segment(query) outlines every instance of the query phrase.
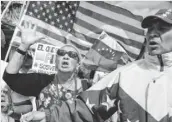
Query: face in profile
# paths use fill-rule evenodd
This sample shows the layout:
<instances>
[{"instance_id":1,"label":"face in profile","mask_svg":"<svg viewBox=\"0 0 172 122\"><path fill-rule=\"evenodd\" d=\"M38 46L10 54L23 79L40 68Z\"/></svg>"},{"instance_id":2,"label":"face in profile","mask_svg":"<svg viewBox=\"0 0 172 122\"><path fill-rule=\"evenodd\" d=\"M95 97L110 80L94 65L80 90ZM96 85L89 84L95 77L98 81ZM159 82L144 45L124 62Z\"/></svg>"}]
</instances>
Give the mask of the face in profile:
<instances>
[{"instance_id":1,"label":"face in profile","mask_svg":"<svg viewBox=\"0 0 172 122\"><path fill-rule=\"evenodd\" d=\"M57 51L56 67L58 71L65 72L73 72L76 68L78 65L79 60L78 55L78 54L75 48L70 46L65 46L63 47Z\"/></svg>"},{"instance_id":2,"label":"face in profile","mask_svg":"<svg viewBox=\"0 0 172 122\"><path fill-rule=\"evenodd\" d=\"M155 22L152 26L148 28L148 31L146 37L148 41L148 46L147 44L148 50L148 51L150 54L151 55L155 55L167 53L171 51L172 51L172 25L162 22Z\"/></svg>"}]
</instances>

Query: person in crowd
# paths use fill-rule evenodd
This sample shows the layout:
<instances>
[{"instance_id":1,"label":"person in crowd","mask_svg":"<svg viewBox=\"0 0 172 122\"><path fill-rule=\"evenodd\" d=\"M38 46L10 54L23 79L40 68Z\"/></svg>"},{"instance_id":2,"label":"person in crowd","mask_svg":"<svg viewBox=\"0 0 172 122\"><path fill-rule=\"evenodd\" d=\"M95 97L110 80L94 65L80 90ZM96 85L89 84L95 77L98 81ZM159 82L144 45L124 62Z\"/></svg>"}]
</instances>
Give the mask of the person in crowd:
<instances>
[{"instance_id":1,"label":"person in crowd","mask_svg":"<svg viewBox=\"0 0 172 122\"><path fill-rule=\"evenodd\" d=\"M77 48L74 46L66 44L57 51L56 66L57 74L50 75L38 73L19 73L20 70L23 65L25 57L26 52L32 44L37 43L35 42L39 40L44 38L42 37L36 37L35 33L37 32L35 30L36 24L34 28L30 28L32 23L29 23L25 22L24 27L22 27L18 26L21 31L22 35L22 41L20 45L16 51L14 52L13 56L9 62L5 71L4 76L4 80L10 82L6 82L12 90L22 95L27 96L33 96L37 97L37 109L43 111L43 110L48 108L53 104L61 104L61 100L68 101L72 102L81 91L86 90L89 86L85 80L82 80L77 77L78 69L80 65L81 57L79 52Z\"/></svg>"},{"instance_id":2,"label":"person in crowd","mask_svg":"<svg viewBox=\"0 0 172 122\"><path fill-rule=\"evenodd\" d=\"M146 42L145 58L134 62L130 64L120 68L114 71L106 76L88 90L83 92L75 99L73 103L64 102L60 105L55 104L49 109L42 111L31 112L21 117L21 121L40 120L50 122L73 122L77 121L82 122L98 122L106 120L111 115L118 110L120 110L120 121L123 122L172 122L172 81L171 83L172 75L172 53L171 49L172 39L172 9L161 9L154 15L146 17L142 22L142 27L148 29L146 36ZM99 96L94 96L99 99L107 97L106 106L109 105L108 109L103 107L100 103L94 104L89 102L88 96L94 93L100 92ZM14 64L9 64L6 69L6 73L4 75L4 80L8 83L11 88L15 89L15 86L11 85L12 84L17 83L17 81L11 81L5 77L9 74L16 63ZM102 91L94 91L98 86L100 90L103 89ZM83 94L88 95L85 100ZM110 106L115 98L115 101L112 103L116 106ZM105 86L100 86L105 83ZM24 85L21 83L20 87ZM115 102L119 100L121 102ZM108 111L103 111L106 109ZM119 105L116 104L119 103Z\"/></svg>"},{"instance_id":3,"label":"person in crowd","mask_svg":"<svg viewBox=\"0 0 172 122\"><path fill-rule=\"evenodd\" d=\"M0 83L4 83L4 85L0 84L2 85L1 90L1 111L3 116L5 117L1 118L2 122L13 122L15 119L15 122L19 122L17 120L21 119L19 115L22 113L24 114L33 110L37 110L36 109L35 97L24 96L15 92L8 87L2 79L2 82ZM28 51L27 55L25 55L24 62L19 71L19 73L27 73L32 71L30 71L32 64L32 57L29 50L29 53ZM14 53L16 49L16 47L11 47L11 49L9 55L9 60L11 60Z\"/></svg>"},{"instance_id":4,"label":"person in crowd","mask_svg":"<svg viewBox=\"0 0 172 122\"><path fill-rule=\"evenodd\" d=\"M25 114L31 111L36 110L36 108L35 97L32 97L24 96L13 91L6 85L7 86L3 87L1 94L1 111L4 116L6 116L3 119L2 117L2 122L11 122L11 120L16 122L18 122L18 121L20 118L21 113L24 114ZM9 120L10 118L10 121L5 119L7 116Z\"/></svg>"},{"instance_id":5,"label":"person in crowd","mask_svg":"<svg viewBox=\"0 0 172 122\"><path fill-rule=\"evenodd\" d=\"M91 87L92 83L93 85L93 81L92 81L94 77L95 73L95 70L94 69L90 69L82 62L80 66L78 76L82 79L87 80L87 81Z\"/></svg>"}]
</instances>

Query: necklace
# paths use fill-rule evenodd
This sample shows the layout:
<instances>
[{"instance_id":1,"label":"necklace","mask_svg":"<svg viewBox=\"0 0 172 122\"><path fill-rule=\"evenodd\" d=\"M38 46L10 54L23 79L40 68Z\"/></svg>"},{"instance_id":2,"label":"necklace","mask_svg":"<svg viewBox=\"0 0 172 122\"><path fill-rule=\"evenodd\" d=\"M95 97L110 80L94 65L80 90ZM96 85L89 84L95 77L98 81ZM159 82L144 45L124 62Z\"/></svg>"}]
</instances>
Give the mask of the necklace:
<instances>
[{"instance_id":1,"label":"necklace","mask_svg":"<svg viewBox=\"0 0 172 122\"><path fill-rule=\"evenodd\" d=\"M65 85L59 84L59 79L56 74L54 80L55 80L57 84L57 88L56 86L58 92L58 96L60 96L59 92L60 90L58 86L59 85L60 85L64 88L68 90L74 91L74 95L75 93L74 98L75 100L77 93L77 81L75 76L77 76L73 73L69 79L67 80L65 84L69 82L70 80L70 85L69 83L68 87L63 86ZM69 89L73 84L74 82L74 89L73 90ZM74 80L74 81L73 82L73 80Z\"/></svg>"},{"instance_id":2,"label":"necklace","mask_svg":"<svg viewBox=\"0 0 172 122\"><path fill-rule=\"evenodd\" d=\"M73 90L74 81L72 79L68 84L67 82L63 84L57 84L66 89L72 90L73 92L74 88Z\"/></svg>"},{"instance_id":3,"label":"necklace","mask_svg":"<svg viewBox=\"0 0 172 122\"><path fill-rule=\"evenodd\" d=\"M60 81L58 76L56 74L54 79L55 81L56 84L57 82L57 87L58 89L58 85L68 90L75 91L76 91L77 86L76 88L77 85L76 80L74 72L69 79L64 83L61 83L60 85L59 81ZM72 87L73 86L75 87Z\"/></svg>"}]
</instances>

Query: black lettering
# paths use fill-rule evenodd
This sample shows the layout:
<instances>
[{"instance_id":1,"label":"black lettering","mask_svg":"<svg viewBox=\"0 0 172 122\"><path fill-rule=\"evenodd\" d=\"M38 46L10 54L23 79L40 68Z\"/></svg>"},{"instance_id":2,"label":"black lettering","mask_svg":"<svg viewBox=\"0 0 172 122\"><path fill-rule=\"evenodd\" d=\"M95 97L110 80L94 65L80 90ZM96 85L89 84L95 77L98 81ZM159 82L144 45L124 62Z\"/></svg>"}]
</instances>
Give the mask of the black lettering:
<instances>
[{"instance_id":1,"label":"black lettering","mask_svg":"<svg viewBox=\"0 0 172 122\"><path fill-rule=\"evenodd\" d=\"M55 71L55 66L52 66L52 71Z\"/></svg>"},{"instance_id":2,"label":"black lettering","mask_svg":"<svg viewBox=\"0 0 172 122\"><path fill-rule=\"evenodd\" d=\"M42 70L43 64L40 64L39 68L41 68Z\"/></svg>"},{"instance_id":3,"label":"black lettering","mask_svg":"<svg viewBox=\"0 0 172 122\"><path fill-rule=\"evenodd\" d=\"M43 51L43 45L41 44L39 44L37 48L37 50L39 50Z\"/></svg>"},{"instance_id":4,"label":"black lettering","mask_svg":"<svg viewBox=\"0 0 172 122\"><path fill-rule=\"evenodd\" d=\"M48 45L46 48L47 53L48 52L50 51L50 47Z\"/></svg>"},{"instance_id":5,"label":"black lettering","mask_svg":"<svg viewBox=\"0 0 172 122\"><path fill-rule=\"evenodd\" d=\"M50 66L49 69L51 71L55 71L55 66Z\"/></svg>"},{"instance_id":6,"label":"black lettering","mask_svg":"<svg viewBox=\"0 0 172 122\"><path fill-rule=\"evenodd\" d=\"M58 47L57 49L56 47L55 52L57 54Z\"/></svg>"},{"instance_id":7,"label":"black lettering","mask_svg":"<svg viewBox=\"0 0 172 122\"><path fill-rule=\"evenodd\" d=\"M40 69L38 69L43 71L48 72L48 69L49 71L53 71L54 72L55 71L55 66L45 65L45 64L40 64L40 66L39 67ZM47 71L46 71L47 70Z\"/></svg>"},{"instance_id":8,"label":"black lettering","mask_svg":"<svg viewBox=\"0 0 172 122\"><path fill-rule=\"evenodd\" d=\"M54 62L54 60L55 56L53 54L50 61L50 64L53 64Z\"/></svg>"},{"instance_id":9,"label":"black lettering","mask_svg":"<svg viewBox=\"0 0 172 122\"><path fill-rule=\"evenodd\" d=\"M51 50L52 53L56 52L55 51L55 47L52 47Z\"/></svg>"}]
</instances>

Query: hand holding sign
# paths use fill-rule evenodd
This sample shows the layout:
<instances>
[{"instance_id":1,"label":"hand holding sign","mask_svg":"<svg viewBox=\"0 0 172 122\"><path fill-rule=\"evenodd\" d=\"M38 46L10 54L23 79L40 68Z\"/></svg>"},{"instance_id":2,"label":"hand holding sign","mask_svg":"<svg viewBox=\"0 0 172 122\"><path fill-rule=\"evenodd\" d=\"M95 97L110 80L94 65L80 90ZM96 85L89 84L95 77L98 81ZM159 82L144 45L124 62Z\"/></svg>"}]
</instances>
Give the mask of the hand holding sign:
<instances>
[{"instance_id":1,"label":"hand holding sign","mask_svg":"<svg viewBox=\"0 0 172 122\"><path fill-rule=\"evenodd\" d=\"M25 48L29 48L31 45L35 43L41 39L42 39L46 38L42 36L38 36L37 37L36 32L37 25L34 25L30 22L24 21L24 25L22 27L18 25L17 26L21 32L21 43Z\"/></svg>"}]
</instances>

